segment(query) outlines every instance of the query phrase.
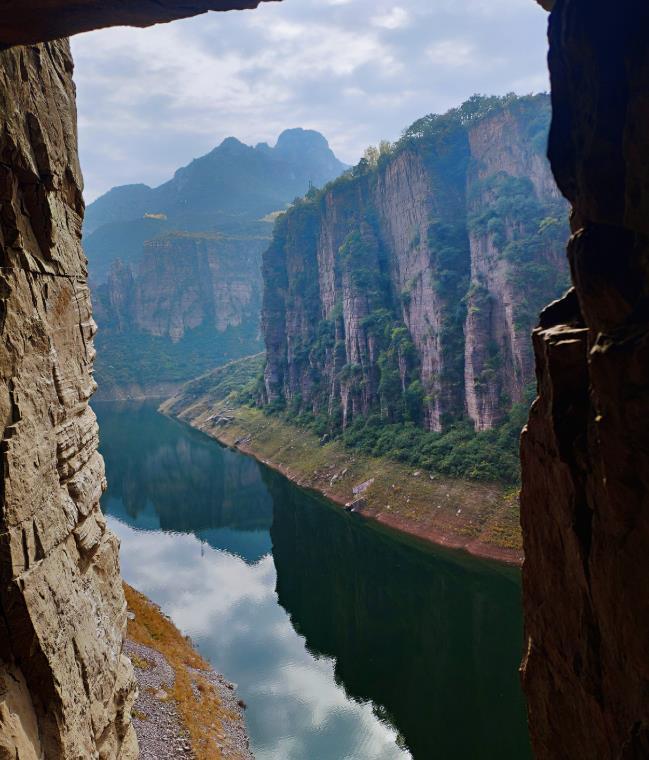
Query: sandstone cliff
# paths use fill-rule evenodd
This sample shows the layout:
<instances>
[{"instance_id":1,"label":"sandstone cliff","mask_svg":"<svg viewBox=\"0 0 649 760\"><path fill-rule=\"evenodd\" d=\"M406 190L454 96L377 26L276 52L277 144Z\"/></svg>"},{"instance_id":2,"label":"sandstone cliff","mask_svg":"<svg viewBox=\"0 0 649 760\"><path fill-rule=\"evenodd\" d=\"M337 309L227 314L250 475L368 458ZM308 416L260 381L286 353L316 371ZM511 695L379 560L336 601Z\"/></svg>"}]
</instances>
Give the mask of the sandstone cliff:
<instances>
[{"instance_id":1,"label":"sandstone cliff","mask_svg":"<svg viewBox=\"0 0 649 760\"><path fill-rule=\"evenodd\" d=\"M646 582L649 571L649 439L647 421L649 405L649 230L648 161L649 9L645 3L625 2L613 8L607 3L582 0L558 0L551 17L550 30L553 115L550 143L551 164L560 188L573 205L573 234L568 250L575 291L544 311L534 337L539 392L522 443L523 483L521 503L526 562L523 575L527 651L523 671L534 751L539 760L581 757L639 759L649 757L649 716L647 634L649 611Z\"/></svg>"},{"instance_id":2,"label":"sandstone cliff","mask_svg":"<svg viewBox=\"0 0 649 760\"><path fill-rule=\"evenodd\" d=\"M396 146L370 161L366 160L323 192L310 194L277 222L273 243L264 258L264 302L262 322L268 353L263 401L270 404L288 403L294 411L326 416L343 428L354 418L378 411L384 420L411 420L437 432L467 413L478 431L492 427L516 401L533 378L532 355L528 337L541 304L564 290L568 277L561 250L567 232L565 202L560 199L543 154L549 118L548 97L495 99L475 98L443 117L426 117L412 126Z\"/></svg>"},{"instance_id":3,"label":"sandstone cliff","mask_svg":"<svg viewBox=\"0 0 649 760\"><path fill-rule=\"evenodd\" d=\"M2 479L0 502L0 755L9 758L54 760L136 758L138 749L129 713L136 691L131 665L122 652L127 610L119 574L117 540L107 529L98 504L105 483L102 457L97 453L97 424L87 402L93 391L94 332L85 264L80 242L84 206L77 150L75 96L69 47L66 41L6 49L10 45L56 38L75 31L128 21L145 25L214 8L254 7L257 0L229 0L200 3L136 1L117 9L115 2L73 3L62 0L24 1L5 4L0 22L0 232L0 395Z\"/></svg>"},{"instance_id":4,"label":"sandstone cliff","mask_svg":"<svg viewBox=\"0 0 649 760\"><path fill-rule=\"evenodd\" d=\"M538 311L551 293L559 294L567 282L565 257L566 209L549 169L545 154L548 112L521 101L518 112L504 112L469 129L471 160L467 180L467 189L471 259L471 283L467 299L467 316L465 326L465 395L467 412L478 430L491 428L507 406L523 399L524 390L533 377L533 358L530 346L530 332L537 319Z\"/></svg>"},{"instance_id":5,"label":"sandstone cliff","mask_svg":"<svg viewBox=\"0 0 649 760\"><path fill-rule=\"evenodd\" d=\"M87 404L95 386L92 376L94 323L92 319L80 233L83 212L82 185L76 149L76 118L70 53L66 41L0 52L0 111L4 125L0 137L1 208L0 219L1 284L0 407L3 428L0 598L2 632L0 636L0 755L15 758L134 758L138 752L129 711L135 695L132 668L121 650L127 613L119 575L116 539L107 529L98 504L104 484L103 462L97 451L98 434L95 416Z\"/></svg>"},{"instance_id":6,"label":"sandstone cliff","mask_svg":"<svg viewBox=\"0 0 649 760\"><path fill-rule=\"evenodd\" d=\"M229 237L213 233L176 233L162 236L145 244L143 256L136 269L118 260L113 263L107 283L93 289L96 320L100 328L96 340L98 352L96 376L99 396L113 398L147 395L169 395L179 383L232 359L254 353L260 349L259 315L261 306L261 254L269 238L248 236Z\"/></svg>"}]
</instances>

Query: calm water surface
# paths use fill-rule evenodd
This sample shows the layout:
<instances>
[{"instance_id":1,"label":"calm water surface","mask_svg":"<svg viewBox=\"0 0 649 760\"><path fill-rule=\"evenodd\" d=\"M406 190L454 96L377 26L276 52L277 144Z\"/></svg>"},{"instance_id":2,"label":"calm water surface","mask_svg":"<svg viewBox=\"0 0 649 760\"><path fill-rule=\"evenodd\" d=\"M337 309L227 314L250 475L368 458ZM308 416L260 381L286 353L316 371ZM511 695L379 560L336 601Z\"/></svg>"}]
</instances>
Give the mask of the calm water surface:
<instances>
[{"instance_id":1,"label":"calm water surface","mask_svg":"<svg viewBox=\"0 0 649 760\"><path fill-rule=\"evenodd\" d=\"M521 616L518 572L423 547L360 520L301 490L253 460L223 448L206 437L158 414L152 404L96 403L110 487L102 502L111 526L121 539L121 564L126 580L158 603L221 673L236 683L245 703L252 748L258 760L504 760L523 760L530 757L517 669L521 648Z\"/></svg>"}]
</instances>

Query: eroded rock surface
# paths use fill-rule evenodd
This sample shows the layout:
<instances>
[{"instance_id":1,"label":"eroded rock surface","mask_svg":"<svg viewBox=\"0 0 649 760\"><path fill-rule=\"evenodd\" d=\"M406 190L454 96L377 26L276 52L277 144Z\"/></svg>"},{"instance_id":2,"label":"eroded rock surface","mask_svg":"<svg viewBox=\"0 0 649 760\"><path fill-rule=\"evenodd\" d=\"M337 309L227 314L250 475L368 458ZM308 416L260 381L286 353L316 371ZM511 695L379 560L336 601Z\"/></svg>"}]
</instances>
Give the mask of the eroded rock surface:
<instances>
[{"instance_id":1,"label":"eroded rock surface","mask_svg":"<svg viewBox=\"0 0 649 760\"><path fill-rule=\"evenodd\" d=\"M649 47L649 8L645 3L625 2L613 9L608 3L582 0L558 0L550 24L553 118L550 145L551 163L560 188L573 205L573 233L568 252L575 290L545 311L534 337L539 393L522 440L523 488L521 500L525 553L524 596L527 655L522 668L535 753L538 760L570 758L646 758L649 754L649 657L647 653L649 549L649 255Z\"/></svg>"},{"instance_id":2,"label":"eroded rock surface","mask_svg":"<svg viewBox=\"0 0 649 760\"><path fill-rule=\"evenodd\" d=\"M119 574L117 541L107 528L98 504L105 483L103 461L97 451L98 433L95 416L87 404L95 386L92 376L94 323L92 318L80 234L83 206L77 148L72 63L67 42L58 42L0 52L0 322L0 402L3 481L0 520L0 755L13 758L131 758L137 756L137 745L129 714L136 691L131 666L121 649L127 613Z\"/></svg>"},{"instance_id":3,"label":"eroded rock surface","mask_svg":"<svg viewBox=\"0 0 649 760\"><path fill-rule=\"evenodd\" d=\"M239 239L204 233L170 234L146 243L143 257L134 276L131 268L120 261L114 262L106 287L98 293L97 303L101 305L97 319L103 327L121 332L135 330L155 336L170 337L175 343L195 328L206 326L220 334L230 327L238 327L245 321L253 321L260 311L261 295L261 275L258 262L267 239Z\"/></svg>"}]
</instances>

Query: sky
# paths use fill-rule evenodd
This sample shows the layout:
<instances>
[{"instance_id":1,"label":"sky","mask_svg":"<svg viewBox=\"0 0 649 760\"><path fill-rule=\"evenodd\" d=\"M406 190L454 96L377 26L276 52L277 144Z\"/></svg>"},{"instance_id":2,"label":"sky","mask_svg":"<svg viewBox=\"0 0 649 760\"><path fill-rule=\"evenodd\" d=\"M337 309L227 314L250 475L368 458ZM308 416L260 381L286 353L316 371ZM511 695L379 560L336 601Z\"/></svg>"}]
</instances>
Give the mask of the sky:
<instances>
[{"instance_id":1,"label":"sky","mask_svg":"<svg viewBox=\"0 0 649 760\"><path fill-rule=\"evenodd\" d=\"M117 185L140 182L155 186L170 178L176 170L233 135L245 143L269 142L272 146L283 129L299 126L323 132L341 161L356 163L368 145L398 138L405 127L424 114L445 112L475 94L531 93L549 90L546 62L546 13L532 0L399 0L327 0L285 0L264 4L254 11L212 13L143 30L120 28L93 32L72 38L78 96L80 149L87 203Z\"/></svg>"}]
</instances>

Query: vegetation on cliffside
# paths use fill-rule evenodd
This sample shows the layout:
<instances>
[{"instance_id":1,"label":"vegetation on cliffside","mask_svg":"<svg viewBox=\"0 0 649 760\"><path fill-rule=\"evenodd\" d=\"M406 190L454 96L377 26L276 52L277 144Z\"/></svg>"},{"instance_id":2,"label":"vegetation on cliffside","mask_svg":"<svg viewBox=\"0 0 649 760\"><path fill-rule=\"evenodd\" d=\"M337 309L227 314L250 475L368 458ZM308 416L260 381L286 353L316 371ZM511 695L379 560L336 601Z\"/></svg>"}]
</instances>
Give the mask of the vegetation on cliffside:
<instances>
[{"instance_id":1,"label":"vegetation on cliffside","mask_svg":"<svg viewBox=\"0 0 649 760\"><path fill-rule=\"evenodd\" d=\"M492 430L476 433L467 420L459 421L444 432L427 431L411 422L386 423L378 414L356 419L344 432L333 433L326 417L317 418L307 413L296 414L286 408L262 406L261 410L267 418L291 426L313 436L314 444L321 446L336 440L349 451L373 458L381 458L424 470L429 475L460 479L516 485L519 479L518 443L521 430L525 422L534 390L530 387L525 401L514 406L503 422ZM229 407L257 409L265 357L263 353L224 365L184 385L179 393L180 405L185 409L200 399L216 404L226 401Z\"/></svg>"},{"instance_id":2,"label":"vegetation on cliffside","mask_svg":"<svg viewBox=\"0 0 649 760\"><path fill-rule=\"evenodd\" d=\"M257 408L254 399L264 362L263 354L230 363L184 385L175 396L162 404L161 411L187 422L227 445L234 446L276 469L299 485L317 490L340 505L354 502L354 510L405 532L449 546L462 547L479 554L517 563L522 559L517 489L494 478L465 477L442 472L442 468L419 467L388 452L375 454L341 437L320 436L305 417L292 418L285 412ZM458 445L449 438L449 446Z\"/></svg>"},{"instance_id":3,"label":"vegetation on cliffside","mask_svg":"<svg viewBox=\"0 0 649 760\"><path fill-rule=\"evenodd\" d=\"M530 334L542 305L562 294L569 281L563 248L568 234L566 204L557 191L543 153L551 108L548 96L509 97L475 97L446 114L425 116L406 130L399 141L368 150L360 163L320 190L312 190L277 220L272 243L264 257L264 302L262 325L268 356L263 383L258 386L256 399L268 413L280 413L322 436L341 437L347 445L373 455L389 457L451 476L512 482L518 478L517 441L529 402L533 380Z\"/></svg>"}]
</instances>

